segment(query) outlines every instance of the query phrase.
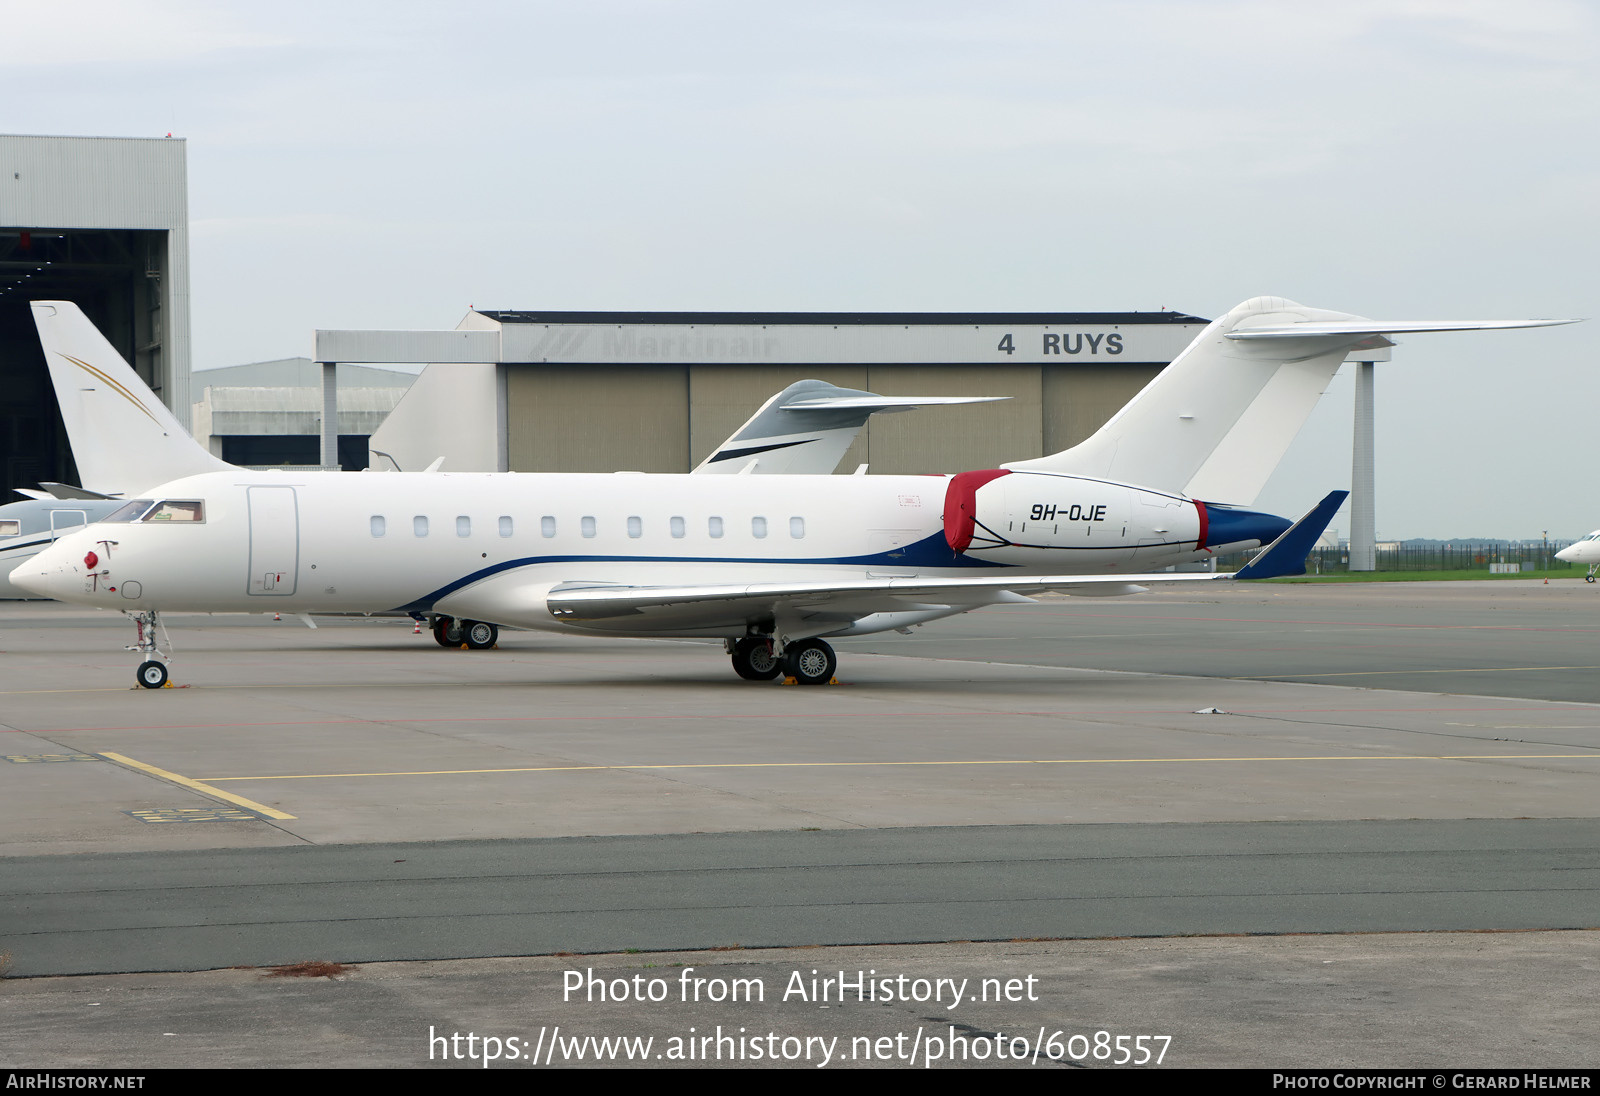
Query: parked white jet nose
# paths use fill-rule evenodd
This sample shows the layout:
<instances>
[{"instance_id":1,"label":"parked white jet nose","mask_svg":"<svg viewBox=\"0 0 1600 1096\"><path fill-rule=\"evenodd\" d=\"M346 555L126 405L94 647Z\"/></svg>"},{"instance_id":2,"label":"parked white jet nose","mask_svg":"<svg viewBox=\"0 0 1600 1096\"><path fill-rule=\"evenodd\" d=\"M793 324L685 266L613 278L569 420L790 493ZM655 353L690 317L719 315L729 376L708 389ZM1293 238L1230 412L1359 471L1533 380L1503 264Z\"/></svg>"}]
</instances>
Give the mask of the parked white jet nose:
<instances>
[{"instance_id":1,"label":"parked white jet nose","mask_svg":"<svg viewBox=\"0 0 1600 1096\"><path fill-rule=\"evenodd\" d=\"M1600 563L1600 529L1579 540L1555 553L1555 558L1572 563Z\"/></svg>"},{"instance_id":2,"label":"parked white jet nose","mask_svg":"<svg viewBox=\"0 0 1600 1096\"><path fill-rule=\"evenodd\" d=\"M64 601L69 594L82 594L84 587L84 576L91 567L87 560L73 560L71 546L82 541L74 536L60 539L37 555L14 568L9 577L12 584L35 595Z\"/></svg>"}]
</instances>

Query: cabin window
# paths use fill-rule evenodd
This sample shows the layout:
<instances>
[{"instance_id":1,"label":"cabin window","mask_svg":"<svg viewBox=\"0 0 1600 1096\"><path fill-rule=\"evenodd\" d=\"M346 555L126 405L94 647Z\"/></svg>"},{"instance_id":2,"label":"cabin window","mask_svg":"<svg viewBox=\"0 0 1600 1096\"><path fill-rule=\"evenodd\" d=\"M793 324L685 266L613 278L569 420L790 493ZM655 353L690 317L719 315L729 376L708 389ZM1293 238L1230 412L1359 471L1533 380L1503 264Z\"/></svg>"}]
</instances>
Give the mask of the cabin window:
<instances>
[{"instance_id":1,"label":"cabin window","mask_svg":"<svg viewBox=\"0 0 1600 1096\"><path fill-rule=\"evenodd\" d=\"M385 536L386 532L386 520L384 516L378 515L373 515L370 519L370 528L371 536L375 538L380 538Z\"/></svg>"},{"instance_id":2,"label":"cabin window","mask_svg":"<svg viewBox=\"0 0 1600 1096\"><path fill-rule=\"evenodd\" d=\"M546 515L541 518L541 535L545 538L551 538L555 537L557 531L556 520L553 516Z\"/></svg>"},{"instance_id":3,"label":"cabin window","mask_svg":"<svg viewBox=\"0 0 1600 1096\"><path fill-rule=\"evenodd\" d=\"M0 522L0 537L20 536L21 532L21 524L20 520L4 520Z\"/></svg>"},{"instance_id":4,"label":"cabin window","mask_svg":"<svg viewBox=\"0 0 1600 1096\"><path fill-rule=\"evenodd\" d=\"M686 534L686 526L685 519L680 516L675 516L670 519L670 526L671 536L675 538L683 538Z\"/></svg>"},{"instance_id":5,"label":"cabin window","mask_svg":"<svg viewBox=\"0 0 1600 1096\"><path fill-rule=\"evenodd\" d=\"M752 517L752 535L757 538L765 538L767 535L767 519L764 517Z\"/></svg>"},{"instance_id":6,"label":"cabin window","mask_svg":"<svg viewBox=\"0 0 1600 1096\"><path fill-rule=\"evenodd\" d=\"M642 537L642 521L640 517L636 516L630 516L627 520L627 531L630 538L636 539Z\"/></svg>"},{"instance_id":7,"label":"cabin window","mask_svg":"<svg viewBox=\"0 0 1600 1096\"><path fill-rule=\"evenodd\" d=\"M794 516L789 519L789 529L791 538L796 539L802 539L805 535L805 521L803 517Z\"/></svg>"},{"instance_id":8,"label":"cabin window","mask_svg":"<svg viewBox=\"0 0 1600 1096\"><path fill-rule=\"evenodd\" d=\"M723 519L717 516L713 516L708 519L708 532L711 538L721 538L724 532Z\"/></svg>"},{"instance_id":9,"label":"cabin window","mask_svg":"<svg viewBox=\"0 0 1600 1096\"><path fill-rule=\"evenodd\" d=\"M592 516L583 516L580 523L582 536L586 538L592 538L596 536L596 519Z\"/></svg>"},{"instance_id":10,"label":"cabin window","mask_svg":"<svg viewBox=\"0 0 1600 1096\"><path fill-rule=\"evenodd\" d=\"M153 500L135 500L129 502L102 520L108 523L127 523L136 521L155 504Z\"/></svg>"},{"instance_id":11,"label":"cabin window","mask_svg":"<svg viewBox=\"0 0 1600 1096\"><path fill-rule=\"evenodd\" d=\"M513 520L511 516L499 516L498 523L498 535L507 539L513 535Z\"/></svg>"},{"instance_id":12,"label":"cabin window","mask_svg":"<svg viewBox=\"0 0 1600 1096\"><path fill-rule=\"evenodd\" d=\"M470 537L471 533L471 522L470 517L465 515L456 517L456 532L459 537Z\"/></svg>"},{"instance_id":13,"label":"cabin window","mask_svg":"<svg viewBox=\"0 0 1600 1096\"><path fill-rule=\"evenodd\" d=\"M427 537L429 530L429 522L426 516L419 515L414 517L413 522L414 535L417 537Z\"/></svg>"}]
</instances>

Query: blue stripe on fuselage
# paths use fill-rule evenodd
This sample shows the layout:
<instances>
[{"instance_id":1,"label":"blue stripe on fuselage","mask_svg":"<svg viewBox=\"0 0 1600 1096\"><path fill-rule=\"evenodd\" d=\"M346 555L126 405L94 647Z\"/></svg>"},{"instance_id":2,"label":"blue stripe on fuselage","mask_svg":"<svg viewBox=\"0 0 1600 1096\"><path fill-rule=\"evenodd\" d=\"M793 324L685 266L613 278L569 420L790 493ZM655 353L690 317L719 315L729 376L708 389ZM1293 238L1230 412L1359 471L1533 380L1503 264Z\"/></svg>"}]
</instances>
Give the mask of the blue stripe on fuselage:
<instances>
[{"instance_id":1,"label":"blue stripe on fuselage","mask_svg":"<svg viewBox=\"0 0 1600 1096\"><path fill-rule=\"evenodd\" d=\"M777 559L753 557L702 557L603 555L567 555L533 556L507 561L477 570L434 591L396 608L393 612L429 611L437 600L490 576L525 566L556 563L632 562L637 563L676 562L682 563L765 564L777 566L840 566L890 568L1000 568L1012 566L995 561L975 559L953 552L941 531L912 544L885 552L848 557L793 559Z\"/></svg>"}]
</instances>

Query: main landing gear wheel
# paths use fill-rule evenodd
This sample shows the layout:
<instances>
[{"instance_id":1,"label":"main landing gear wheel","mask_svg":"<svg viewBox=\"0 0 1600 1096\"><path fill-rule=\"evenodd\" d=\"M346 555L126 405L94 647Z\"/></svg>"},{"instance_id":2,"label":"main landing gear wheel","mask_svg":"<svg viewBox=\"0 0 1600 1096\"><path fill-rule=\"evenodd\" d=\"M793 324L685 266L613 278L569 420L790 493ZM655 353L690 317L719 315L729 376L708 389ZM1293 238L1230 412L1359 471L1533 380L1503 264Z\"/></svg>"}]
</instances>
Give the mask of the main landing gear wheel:
<instances>
[{"instance_id":1,"label":"main landing gear wheel","mask_svg":"<svg viewBox=\"0 0 1600 1096\"><path fill-rule=\"evenodd\" d=\"M463 642L463 630L462 623L450 617L440 616L434 618L431 628L432 634L438 644L443 647L450 648L459 648Z\"/></svg>"},{"instance_id":2,"label":"main landing gear wheel","mask_svg":"<svg viewBox=\"0 0 1600 1096\"><path fill-rule=\"evenodd\" d=\"M460 627L466 646L472 650L482 650L491 648L495 645L498 635L498 627L491 623L476 621L462 621Z\"/></svg>"},{"instance_id":3,"label":"main landing gear wheel","mask_svg":"<svg viewBox=\"0 0 1600 1096\"><path fill-rule=\"evenodd\" d=\"M819 639L808 639L789 646L783 657L783 670L799 684L808 685L826 685L832 680L837 666L837 658L831 646Z\"/></svg>"},{"instance_id":4,"label":"main landing gear wheel","mask_svg":"<svg viewBox=\"0 0 1600 1096\"><path fill-rule=\"evenodd\" d=\"M142 662L136 673L138 682L143 688L154 689L162 688L168 680L168 670L163 662L152 660Z\"/></svg>"},{"instance_id":5,"label":"main landing gear wheel","mask_svg":"<svg viewBox=\"0 0 1600 1096\"><path fill-rule=\"evenodd\" d=\"M731 655L733 667L739 676L747 680L770 680L778 676L782 668L777 657L773 654L771 641L763 637L748 637L738 641Z\"/></svg>"}]
</instances>

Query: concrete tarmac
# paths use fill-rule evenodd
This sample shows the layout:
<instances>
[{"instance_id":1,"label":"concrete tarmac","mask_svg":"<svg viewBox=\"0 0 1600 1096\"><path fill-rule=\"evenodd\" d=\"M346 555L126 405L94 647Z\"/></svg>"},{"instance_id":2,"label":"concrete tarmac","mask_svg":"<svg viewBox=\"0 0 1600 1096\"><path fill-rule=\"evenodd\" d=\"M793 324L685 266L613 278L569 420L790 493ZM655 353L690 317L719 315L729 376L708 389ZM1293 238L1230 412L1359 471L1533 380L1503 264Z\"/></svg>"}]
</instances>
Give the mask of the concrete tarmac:
<instances>
[{"instance_id":1,"label":"concrete tarmac","mask_svg":"<svg viewBox=\"0 0 1600 1096\"><path fill-rule=\"evenodd\" d=\"M1363 587L1247 587L987 610L899 636L840 642L840 686L818 690L739 682L713 645L506 634L496 652L445 651L396 622L329 622L317 630L259 617L172 617L177 690L136 691L120 619L50 604L0 604L0 943L14 975L573 951L1065 937L1595 927L1596 712L1597 588L1568 581ZM1283 1027L1263 1021L1186 1064L1316 1061L1377 1064L1344 1024L1304 1032L1306 1056L1281 1058ZM1467 979L1483 938L1441 934L1421 960L1398 948L1359 1012L1458 954ZM0 982L5 1007L52 1012L50 985L78 1000L82 978L33 978ZM1503 988L1558 1028L1568 1015L1534 964ZM1034 975L1062 985L1091 944L1079 941L1030 959ZM1445 993L1405 1021L1418 1034L1436 1029L1461 1003ZM0 1064L48 1065L29 1049L54 1044L0 1034ZM330 1065L326 1040L304 1038L275 1061ZM1588 971L1584 933L1547 937ZM421 983L470 997L471 987L443 967ZM1216 1019L1174 1007L1168 1027L1197 1032ZM995 977L1024 977L1022 966L994 959ZM189 976L203 999L222 974ZM616 1022L641 1032L644 1011ZM1250 966L1244 943L1227 960Z\"/></svg>"}]
</instances>

